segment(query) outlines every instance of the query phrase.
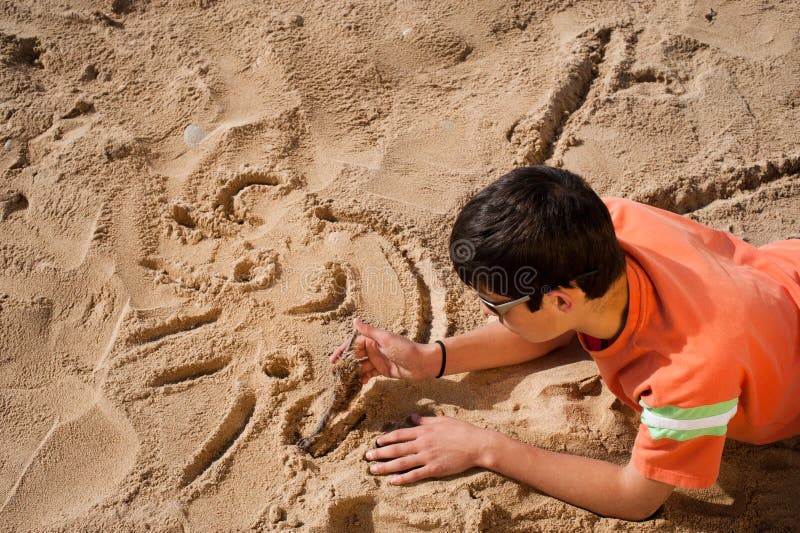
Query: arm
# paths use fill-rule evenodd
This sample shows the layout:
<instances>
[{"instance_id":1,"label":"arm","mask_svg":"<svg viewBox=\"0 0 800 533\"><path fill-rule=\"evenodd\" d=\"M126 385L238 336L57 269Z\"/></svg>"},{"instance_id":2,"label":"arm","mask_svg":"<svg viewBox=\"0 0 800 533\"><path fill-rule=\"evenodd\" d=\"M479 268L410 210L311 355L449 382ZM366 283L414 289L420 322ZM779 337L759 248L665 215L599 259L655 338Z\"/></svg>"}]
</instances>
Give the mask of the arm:
<instances>
[{"instance_id":1,"label":"arm","mask_svg":"<svg viewBox=\"0 0 800 533\"><path fill-rule=\"evenodd\" d=\"M448 338L444 340L447 351L447 362L445 374L453 374L476 370L508 366L536 359L570 342L575 337L575 331L570 331L552 340L541 343L531 343L509 330L497 320L463 335ZM441 362L440 348L435 342L427 346Z\"/></svg>"},{"instance_id":2,"label":"arm","mask_svg":"<svg viewBox=\"0 0 800 533\"><path fill-rule=\"evenodd\" d=\"M652 515L671 493L673 486L646 478L631 464L623 466L589 458L548 451L516 441L502 434L477 427L468 423L444 416L426 417L411 415L417 427L399 429L381 436L376 440L380 447L367 452L367 460L390 460L384 463L372 463L370 470L373 474L385 474L407 471L389 478L390 483L400 485L411 483L430 477L443 477L459 473L476 466L486 468L534 487L554 497L599 514L631 520L642 520Z\"/></svg>"},{"instance_id":3,"label":"arm","mask_svg":"<svg viewBox=\"0 0 800 533\"><path fill-rule=\"evenodd\" d=\"M559 337L543 343L532 343L510 331L499 322L494 322L465 334L443 340L447 349L446 374L511 365L535 359L571 341L575 334L572 330ZM366 359L362 364L362 380L365 384L371 378L380 375L402 379L431 379L439 373L442 361L441 348L434 342L427 344L416 343L406 338L388 331L373 327L355 318L354 325L359 334L354 344L354 351L357 357ZM330 357L332 363L336 361L346 347L343 343Z\"/></svg>"},{"instance_id":4,"label":"arm","mask_svg":"<svg viewBox=\"0 0 800 533\"><path fill-rule=\"evenodd\" d=\"M601 515L633 520L644 520L653 514L672 492L673 486L646 478L630 463L624 466L590 458L549 451L521 443L499 433L491 432L490 443L478 460L478 465L523 482L559 499Z\"/></svg>"}]
</instances>

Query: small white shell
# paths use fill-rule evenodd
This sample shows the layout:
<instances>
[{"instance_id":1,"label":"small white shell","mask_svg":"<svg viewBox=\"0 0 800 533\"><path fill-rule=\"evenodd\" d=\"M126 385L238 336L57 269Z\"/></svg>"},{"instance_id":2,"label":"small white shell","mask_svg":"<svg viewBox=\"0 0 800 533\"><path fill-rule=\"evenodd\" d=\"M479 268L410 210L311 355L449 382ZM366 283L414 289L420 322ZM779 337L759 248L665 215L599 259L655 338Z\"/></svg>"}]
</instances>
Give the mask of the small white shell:
<instances>
[{"instance_id":1,"label":"small white shell","mask_svg":"<svg viewBox=\"0 0 800 533\"><path fill-rule=\"evenodd\" d=\"M191 124L186 127L183 133L183 139L187 146L191 148L198 146L205 137L206 133L199 125Z\"/></svg>"}]
</instances>

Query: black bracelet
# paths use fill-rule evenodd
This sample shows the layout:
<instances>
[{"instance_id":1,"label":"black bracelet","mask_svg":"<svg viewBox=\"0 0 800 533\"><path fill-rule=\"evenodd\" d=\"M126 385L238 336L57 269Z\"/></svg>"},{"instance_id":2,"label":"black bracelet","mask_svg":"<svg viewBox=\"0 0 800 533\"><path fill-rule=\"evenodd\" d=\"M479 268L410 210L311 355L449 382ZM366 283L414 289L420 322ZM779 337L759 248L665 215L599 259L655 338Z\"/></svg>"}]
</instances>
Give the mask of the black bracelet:
<instances>
[{"instance_id":1,"label":"black bracelet","mask_svg":"<svg viewBox=\"0 0 800 533\"><path fill-rule=\"evenodd\" d=\"M436 379L441 378L444 374L445 369L446 365L446 349L444 344L440 339L435 341L441 348L442 356L442 360L441 367Z\"/></svg>"}]
</instances>

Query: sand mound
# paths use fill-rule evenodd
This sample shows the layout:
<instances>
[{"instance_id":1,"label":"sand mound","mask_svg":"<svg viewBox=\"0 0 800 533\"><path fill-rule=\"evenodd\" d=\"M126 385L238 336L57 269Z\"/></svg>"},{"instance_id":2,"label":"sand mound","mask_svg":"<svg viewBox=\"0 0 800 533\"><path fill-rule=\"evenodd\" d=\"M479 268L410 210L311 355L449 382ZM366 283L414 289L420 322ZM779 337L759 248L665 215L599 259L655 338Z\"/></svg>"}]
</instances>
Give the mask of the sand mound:
<instances>
[{"instance_id":1,"label":"sand mound","mask_svg":"<svg viewBox=\"0 0 800 533\"><path fill-rule=\"evenodd\" d=\"M800 234L800 139L793 125L800 121L800 48L791 30L800 23L800 10L789 4L660 4L536 2L397 4L319 2L310 4L196 1L163 3L115 0L104 4L80 2L68 10L26 1L7 6L0 16L0 460L0 525L14 530L279 530L297 528L313 531L430 530L467 531L614 529L791 530L797 524L800 456L797 439L761 448L728 442L718 484L706 491L678 491L653 519L636 525L601 518L484 471L398 488L368 474L361 456L381 432L404 425L412 411L452 415L543 447L624 462L635 435L637 417L605 390L594 365L575 345L531 364L416 384L374 379L344 413L336 415L310 455L294 446L326 409L332 381L327 355L348 336L354 315L422 342L467 330L482 322L477 305L450 270L445 243L453 217L468 196L515 165L548 162L584 174L601 194L625 196L673 210L760 244Z\"/></svg>"}]
</instances>

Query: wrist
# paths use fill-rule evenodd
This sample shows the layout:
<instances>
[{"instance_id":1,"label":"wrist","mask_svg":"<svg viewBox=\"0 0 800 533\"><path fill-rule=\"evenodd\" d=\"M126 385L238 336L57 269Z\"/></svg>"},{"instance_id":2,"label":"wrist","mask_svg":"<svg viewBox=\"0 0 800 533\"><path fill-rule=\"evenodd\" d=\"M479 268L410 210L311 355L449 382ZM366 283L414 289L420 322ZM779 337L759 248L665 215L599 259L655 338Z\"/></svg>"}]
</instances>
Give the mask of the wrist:
<instances>
[{"instance_id":1,"label":"wrist","mask_svg":"<svg viewBox=\"0 0 800 533\"><path fill-rule=\"evenodd\" d=\"M419 347L422 363L422 375L417 379L433 379L438 375L441 368L442 356L441 347L435 342L425 344L420 344Z\"/></svg>"},{"instance_id":2,"label":"wrist","mask_svg":"<svg viewBox=\"0 0 800 533\"><path fill-rule=\"evenodd\" d=\"M514 452L508 448L517 443L513 439L499 432L488 430L483 430L487 433L480 439L481 444L478 451L476 459L476 466L498 472L501 468L501 462L502 458L508 456Z\"/></svg>"}]
</instances>

